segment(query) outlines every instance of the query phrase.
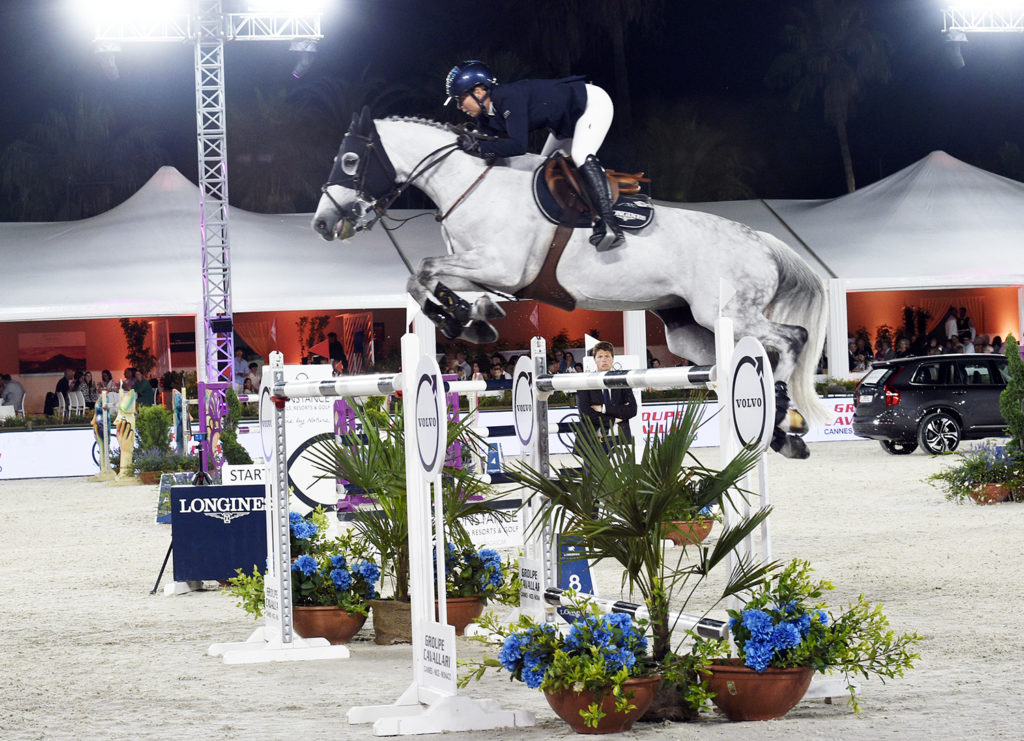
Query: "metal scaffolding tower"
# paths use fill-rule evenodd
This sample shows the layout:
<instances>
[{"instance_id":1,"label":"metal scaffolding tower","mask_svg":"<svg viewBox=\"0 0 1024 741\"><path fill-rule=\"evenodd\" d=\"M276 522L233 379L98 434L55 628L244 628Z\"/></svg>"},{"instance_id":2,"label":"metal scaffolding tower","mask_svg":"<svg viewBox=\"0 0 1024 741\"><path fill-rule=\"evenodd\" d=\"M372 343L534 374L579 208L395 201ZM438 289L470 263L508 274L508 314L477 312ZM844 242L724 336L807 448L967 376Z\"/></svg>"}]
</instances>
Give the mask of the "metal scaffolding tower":
<instances>
[{"instance_id":1,"label":"metal scaffolding tower","mask_svg":"<svg viewBox=\"0 0 1024 741\"><path fill-rule=\"evenodd\" d=\"M195 49L195 76L203 295L203 361L197 364L207 396L201 393L199 401L201 430L205 433L206 461L212 465L212 433L219 431L226 409L226 391L232 383L234 355L228 208L228 190L223 53L225 40L315 42L321 40L320 14L298 15L279 13L223 13L221 0L195 0L190 13L158 17L135 15L97 19L94 41L98 50L108 54L117 52L121 43L144 42L193 42Z\"/></svg>"},{"instance_id":2,"label":"metal scaffolding tower","mask_svg":"<svg viewBox=\"0 0 1024 741\"><path fill-rule=\"evenodd\" d=\"M1001 8L976 9L957 6L943 9L943 31L978 32L1024 32L1024 7L1012 8L1005 7Z\"/></svg>"}]
</instances>

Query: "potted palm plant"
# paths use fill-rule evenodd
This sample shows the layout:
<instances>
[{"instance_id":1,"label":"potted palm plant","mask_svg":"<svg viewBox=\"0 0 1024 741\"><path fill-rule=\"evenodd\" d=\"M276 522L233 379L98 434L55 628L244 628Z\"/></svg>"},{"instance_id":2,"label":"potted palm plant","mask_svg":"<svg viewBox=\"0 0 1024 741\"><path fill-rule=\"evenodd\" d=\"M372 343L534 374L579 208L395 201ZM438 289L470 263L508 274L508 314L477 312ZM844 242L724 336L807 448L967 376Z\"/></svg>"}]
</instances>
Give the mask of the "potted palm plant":
<instances>
[{"instance_id":1,"label":"potted palm plant","mask_svg":"<svg viewBox=\"0 0 1024 741\"><path fill-rule=\"evenodd\" d=\"M662 539L662 525L684 495L698 511L710 506L733 506L734 498L746 495L735 488L739 480L755 465L757 453L743 450L720 471L703 466L690 452L704 411L700 404L686 402L663 437L650 437L638 463L631 446L616 446L608 450L590 425L581 425L576 442L576 452L582 459L581 469L559 469L552 480L523 462L512 463L510 475L534 495L543 497L552 505L542 509L542 516L529 527L533 530L544 526L576 537L582 545L578 558L594 561L612 559L624 567L623 586L639 593L649 612L652 635L651 659L667 679L648 716L663 719L695 719L702 683L697 670L705 665L703 657L681 652L685 637L673 642L674 621L669 607L676 595L683 595L681 610L685 609L689 596L770 513L766 507L724 529L713 547L673 550L670 557ZM770 565L743 559L734 568L715 603L758 585L769 571ZM684 553L694 549L694 560L684 562Z\"/></svg>"},{"instance_id":2,"label":"potted palm plant","mask_svg":"<svg viewBox=\"0 0 1024 741\"><path fill-rule=\"evenodd\" d=\"M323 439L310 446L304 455L322 478L345 481L374 499L373 505L358 508L353 514L352 525L359 535L379 556L383 573L391 588L391 598L372 601L375 641L381 645L412 640L409 603L409 567L410 559L406 489L404 423L401 406L391 415L374 403L355 408L361 431L348 433L337 438ZM442 489L445 538L460 548L472 545L462 520L483 515L504 519L511 516L485 501L491 487L471 470L446 464L442 470ZM448 425L448 449L457 441L465 448L481 445L467 422Z\"/></svg>"}]
</instances>

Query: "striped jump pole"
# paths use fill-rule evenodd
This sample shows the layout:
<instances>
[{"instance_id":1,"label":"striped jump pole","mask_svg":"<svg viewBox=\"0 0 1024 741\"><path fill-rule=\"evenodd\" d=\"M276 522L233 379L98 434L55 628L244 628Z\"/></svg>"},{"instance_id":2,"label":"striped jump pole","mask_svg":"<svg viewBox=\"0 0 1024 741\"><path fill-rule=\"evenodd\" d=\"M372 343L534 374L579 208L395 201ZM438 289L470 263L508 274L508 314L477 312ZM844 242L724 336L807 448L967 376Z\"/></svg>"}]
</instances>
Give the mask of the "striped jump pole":
<instances>
[{"instance_id":1,"label":"striped jump pole","mask_svg":"<svg viewBox=\"0 0 1024 741\"><path fill-rule=\"evenodd\" d=\"M727 637L728 627L724 621L678 612L668 614L670 621L683 630L692 630L703 638L721 639ZM632 618L650 621L650 615L646 606L622 600L613 600L583 593L576 593L575 600L597 605L606 613L628 613ZM568 591L555 587L547 587L544 592L544 601L551 606L574 606L574 601L568 597Z\"/></svg>"}]
</instances>

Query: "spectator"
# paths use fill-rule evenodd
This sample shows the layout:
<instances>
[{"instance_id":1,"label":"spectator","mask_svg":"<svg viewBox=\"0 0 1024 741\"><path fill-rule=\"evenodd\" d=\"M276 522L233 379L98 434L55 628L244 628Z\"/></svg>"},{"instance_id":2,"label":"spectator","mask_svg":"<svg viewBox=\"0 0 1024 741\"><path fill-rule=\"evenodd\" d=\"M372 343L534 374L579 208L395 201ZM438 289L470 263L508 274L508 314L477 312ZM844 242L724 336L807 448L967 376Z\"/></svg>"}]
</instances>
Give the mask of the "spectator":
<instances>
[{"instance_id":1,"label":"spectator","mask_svg":"<svg viewBox=\"0 0 1024 741\"><path fill-rule=\"evenodd\" d=\"M472 369L468 362L467 362L465 353L461 351L457 351L455 361L460 380L465 380L471 377Z\"/></svg>"},{"instance_id":2,"label":"spectator","mask_svg":"<svg viewBox=\"0 0 1024 741\"><path fill-rule=\"evenodd\" d=\"M992 338L991 344L993 353L998 354L1005 354L1004 344L1000 336L997 335Z\"/></svg>"},{"instance_id":3,"label":"spectator","mask_svg":"<svg viewBox=\"0 0 1024 741\"><path fill-rule=\"evenodd\" d=\"M245 378L248 373L248 364L244 357L242 349L236 349L233 364L233 383L235 392L240 393L244 384Z\"/></svg>"},{"instance_id":4,"label":"spectator","mask_svg":"<svg viewBox=\"0 0 1024 741\"><path fill-rule=\"evenodd\" d=\"M567 350L564 353L564 360L565 372L570 373L576 372L575 368L576 364L575 359L571 351Z\"/></svg>"},{"instance_id":5,"label":"spectator","mask_svg":"<svg viewBox=\"0 0 1024 741\"><path fill-rule=\"evenodd\" d=\"M662 367L661 362L657 357L652 357L649 364L649 368L658 368Z\"/></svg>"},{"instance_id":6,"label":"spectator","mask_svg":"<svg viewBox=\"0 0 1024 741\"><path fill-rule=\"evenodd\" d=\"M156 390L151 382L144 377L136 377L135 381L132 387L136 391L137 404L141 406L153 406L155 403Z\"/></svg>"},{"instance_id":7,"label":"spectator","mask_svg":"<svg viewBox=\"0 0 1024 741\"><path fill-rule=\"evenodd\" d=\"M249 383L250 389L253 389L247 393L258 393L261 382L261 374L259 370L259 365L255 362L249 362L249 372L246 379Z\"/></svg>"},{"instance_id":8,"label":"spectator","mask_svg":"<svg viewBox=\"0 0 1024 741\"><path fill-rule=\"evenodd\" d=\"M894 358L902 358L909 357L912 355L910 347L911 347L911 341L906 338L900 338L897 343L897 347L894 354Z\"/></svg>"},{"instance_id":9,"label":"spectator","mask_svg":"<svg viewBox=\"0 0 1024 741\"><path fill-rule=\"evenodd\" d=\"M490 363L491 367L498 365L504 367L506 361L505 360L504 356L499 353L494 353L491 357Z\"/></svg>"},{"instance_id":10,"label":"spectator","mask_svg":"<svg viewBox=\"0 0 1024 741\"><path fill-rule=\"evenodd\" d=\"M342 344L339 340L335 332L329 332L327 336L328 338L328 353L331 365L337 370L339 362L341 365L341 373L347 373L349 368L348 360Z\"/></svg>"},{"instance_id":11,"label":"spectator","mask_svg":"<svg viewBox=\"0 0 1024 741\"><path fill-rule=\"evenodd\" d=\"M580 390L577 394L577 408L581 416L592 423L606 448L618 442L630 442L632 438L627 422L637 414L637 405L632 389ZM614 362L614 349L610 342L598 342L592 352L598 372L605 372L611 370Z\"/></svg>"},{"instance_id":12,"label":"spectator","mask_svg":"<svg viewBox=\"0 0 1024 741\"><path fill-rule=\"evenodd\" d=\"M6 406L12 406L16 411L20 411L23 405L26 391L22 385L7 373L0 375L0 403Z\"/></svg>"},{"instance_id":13,"label":"spectator","mask_svg":"<svg viewBox=\"0 0 1024 741\"><path fill-rule=\"evenodd\" d=\"M471 368L471 380L478 380L484 378L482 370L480 366L479 362L473 361Z\"/></svg>"},{"instance_id":14,"label":"spectator","mask_svg":"<svg viewBox=\"0 0 1024 741\"><path fill-rule=\"evenodd\" d=\"M874 360L891 360L894 356L894 352L891 344L888 340L883 340L878 343L878 348L874 356Z\"/></svg>"},{"instance_id":15,"label":"spectator","mask_svg":"<svg viewBox=\"0 0 1024 741\"><path fill-rule=\"evenodd\" d=\"M585 371L581 362L575 362L573 368L574 368L574 372L578 373L582 373Z\"/></svg>"},{"instance_id":16,"label":"spectator","mask_svg":"<svg viewBox=\"0 0 1024 741\"><path fill-rule=\"evenodd\" d=\"M99 391L92 377L91 371L85 371L80 379L77 390L81 391L87 408L93 408L99 395Z\"/></svg>"},{"instance_id":17,"label":"spectator","mask_svg":"<svg viewBox=\"0 0 1024 741\"><path fill-rule=\"evenodd\" d=\"M947 311L944 321L944 335L947 340L958 335L958 331L957 312L955 306L950 306Z\"/></svg>"},{"instance_id":18,"label":"spectator","mask_svg":"<svg viewBox=\"0 0 1024 741\"><path fill-rule=\"evenodd\" d=\"M965 345L973 345L973 341L976 335L976 331L971 318L967 313L966 307L960 306L957 321L957 333L961 343Z\"/></svg>"},{"instance_id":19,"label":"spectator","mask_svg":"<svg viewBox=\"0 0 1024 741\"><path fill-rule=\"evenodd\" d=\"M111 371L105 368L101 373L101 383L97 390L115 393L119 391L119 386L117 382L113 380Z\"/></svg>"}]
</instances>

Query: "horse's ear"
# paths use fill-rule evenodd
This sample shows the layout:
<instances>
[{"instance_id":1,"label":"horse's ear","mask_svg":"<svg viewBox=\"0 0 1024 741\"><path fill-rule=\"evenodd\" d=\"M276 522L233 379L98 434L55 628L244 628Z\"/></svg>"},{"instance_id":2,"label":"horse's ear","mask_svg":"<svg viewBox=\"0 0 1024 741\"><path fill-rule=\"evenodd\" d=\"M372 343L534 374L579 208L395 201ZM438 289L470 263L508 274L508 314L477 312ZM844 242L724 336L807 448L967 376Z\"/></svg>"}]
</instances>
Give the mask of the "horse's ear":
<instances>
[{"instance_id":1,"label":"horse's ear","mask_svg":"<svg viewBox=\"0 0 1024 741\"><path fill-rule=\"evenodd\" d=\"M368 105L364 105L361 111L360 118L359 128L362 133L368 133L373 127L372 114Z\"/></svg>"},{"instance_id":2,"label":"horse's ear","mask_svg":"<svg viewBox=\"0 0 1024 741\"><path fill-rule=\"evenodd\" d=\"M359 123L360 119L360 114L354 112L348 130L350 132L355 132Z\"/></svg>"}]
</instances>

